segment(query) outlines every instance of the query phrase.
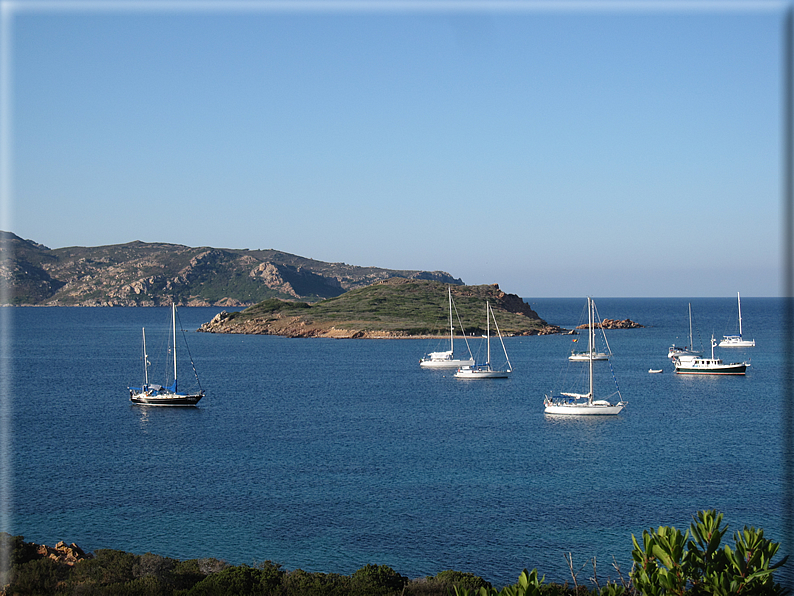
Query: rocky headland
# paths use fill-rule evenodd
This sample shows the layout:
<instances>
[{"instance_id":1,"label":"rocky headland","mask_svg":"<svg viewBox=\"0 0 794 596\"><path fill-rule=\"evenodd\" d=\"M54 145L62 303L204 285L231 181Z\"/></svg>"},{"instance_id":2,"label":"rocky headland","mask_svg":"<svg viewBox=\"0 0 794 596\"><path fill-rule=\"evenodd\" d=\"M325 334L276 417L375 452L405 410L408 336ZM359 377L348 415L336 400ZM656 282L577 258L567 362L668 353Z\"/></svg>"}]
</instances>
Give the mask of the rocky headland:
<instances>
[{"instance_id":1,"label":"rocky headland","mask_svg":"<svg viewBox=\"0 0 794 596\"><path fill-rule=\"evenodd\" d=\"M291 337L366 338L413 338L445 336L448 332L448 310L446 285L437 282L392 278L313 305L274 301L267 301L239 312L221 312L210 321L201 325L199 331L213 333L264 334ZM468 335L481 335L485 329L484 307L486 300L490 302L495 312L501 333L506 336L559 334L566 331L544 321L517 295L504 293L497 284L477 286L452 286L452 293L460 323L455 321L455 328L459 330L462 325Z\"/></svg>"}]
</instances>

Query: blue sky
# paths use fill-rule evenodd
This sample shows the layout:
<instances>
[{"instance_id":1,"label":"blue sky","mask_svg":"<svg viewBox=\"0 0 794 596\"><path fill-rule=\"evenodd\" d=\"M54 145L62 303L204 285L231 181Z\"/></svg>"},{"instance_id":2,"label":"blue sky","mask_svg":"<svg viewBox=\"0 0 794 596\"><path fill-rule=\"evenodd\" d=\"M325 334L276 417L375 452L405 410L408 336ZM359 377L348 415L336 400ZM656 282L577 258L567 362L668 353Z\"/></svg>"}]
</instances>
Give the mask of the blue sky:
<instances>
[{"instance_id":1,"label":"blue sky","mask_svg":"<svg viewBox=\"0 0 794 596\"><path fill-rule=\"evenodd\" d=\"M524 297L577 296L775 296L782 290L782 30L784 3L641 2L540 4L426 3L295 4L247 3L228 8L212 3L111 3L33 2L5 3L6 57L10 160L3 228L53 248L143 241L232 248L273 248L319 260L400 269L444 270L470 284L493 283Z\"/></svg>"}]
</instances>

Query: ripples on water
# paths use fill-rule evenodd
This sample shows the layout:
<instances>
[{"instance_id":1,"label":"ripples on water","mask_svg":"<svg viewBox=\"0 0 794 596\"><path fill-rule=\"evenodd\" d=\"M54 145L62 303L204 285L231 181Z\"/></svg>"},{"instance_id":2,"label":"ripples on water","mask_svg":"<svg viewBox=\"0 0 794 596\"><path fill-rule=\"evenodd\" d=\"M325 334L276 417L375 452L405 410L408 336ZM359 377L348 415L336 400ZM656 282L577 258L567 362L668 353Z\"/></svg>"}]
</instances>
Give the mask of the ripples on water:
<instances>
[{"instance_id":1,"label":"ripples on water","mask_svg":"<svg viewBox=\"0 0 794 596\"><path fill-rule=\"evenodd\" d=\"M572 420L547 417L542 413L543 393L553 389L572 346L570 336L505 339L515 371L511 379L466 383L445 372L419 369L418 357L438 346L425 340L310 340L190 333L187 339L208 396L194 409L143 408L129 404L126 386L140 382L140 328L145 325L151 354L168 319L168 309L14 309L14 511L12 532L37 542L74 541L87 550L107 548L185 558L212 556L237 564L271 559L289 568L348 574L369 563L386 564L409 578L435 574L444 569L470 571L500 586L514 581L522 569L536 567L552 581L569 579L564 553L572 552L577 567L596 557L601 575L614 577L613 557L629 571L632 535L662 524L685 529L696 511L712 507L724 512L732 531L748 525L764 528L768 537L783 542L781 434L781 301L746 298L742 302L745 336L756 338L756 349L719 351L725 360L752 358L747 377L689 377L673 375L666 353L670 343L688 343L687 300L616 299L596 301L602 318L631 318L647 328L609 332L615 372L628 408L616 418ZM693 299L697 332L706 346L710 336L733 332L734 300ZM578 323L584 300L530 300L543 319L569 328ZM183 309L179 312L186 329L195 329L221 309ZM648 368L665 368L664 374L648 374ZM190 367L181 367L180 378L187 379Z\"/></svg>"}]
</instances>

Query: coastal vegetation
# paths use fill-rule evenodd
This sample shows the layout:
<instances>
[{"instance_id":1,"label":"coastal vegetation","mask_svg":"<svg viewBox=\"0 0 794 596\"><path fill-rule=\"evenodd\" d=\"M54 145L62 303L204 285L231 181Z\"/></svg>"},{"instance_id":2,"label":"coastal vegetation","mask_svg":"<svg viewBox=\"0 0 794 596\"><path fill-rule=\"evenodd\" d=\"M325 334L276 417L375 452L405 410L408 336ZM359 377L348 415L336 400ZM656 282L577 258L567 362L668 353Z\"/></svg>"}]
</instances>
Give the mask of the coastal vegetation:
<instances>
[{"instance_id":1,"label":"coastal vegetation","mask_svg":"<svg viewBox=\"0 0 794 596\"><path fill-rule=\"evenodd\" d=\"M409 579L388 566L369 564L348 576L331 573L306 572L300 569L288 571L272 561L234 566L216 559L193 559L181 561L149 553L140 555L104 548L91 554L82 553L76 545L59 550L24 542L23 537L0 533L0 544L10 555L10 565L1 578L5 594L21 596L57 595L184 596L565 596L705 595L726 596L732 595L775 596L788 594L788 589L774 580L774 573L786 562L787 557L775 560L781 545L765 537L763 531L749 526L733 533L734 545L721 544L728 528L721 513L710 510L697 512L687 532L664 526L644 531L639 539L633 535L632 569L624 573L615 563L616 580L599 581L594 559L592 577L581 580L569 555L571 581L563 584L549 583L535 570L521 572L516 583L498 588L473 573L448 570L419 579Z\"/></svg>"},{"instance_id":2,"label":"coastal vegetation","mask_svg":"<svg viewBox=\"0 0 794 596\"><path fill-rule=\"evenodd\" d=\"M446 284L436 281L410 280L402 278L392 278L365 287L351 290L341 295L312 304L269 299L238 312L221 313L212 321L201 326L200 331L224 333L270 334L297 337L418 337L432 335L445 335L449 333L449 307L447 287L451 289L457 315L453 317L457 335L461 334L458 316L467 334L479 336L485 333L485 305L488 300L493 308L502 335L526 335L560 333L561 329L545 322L519 296L502 292L496 284L471 286Z\"/></svg>"}]
</instances>

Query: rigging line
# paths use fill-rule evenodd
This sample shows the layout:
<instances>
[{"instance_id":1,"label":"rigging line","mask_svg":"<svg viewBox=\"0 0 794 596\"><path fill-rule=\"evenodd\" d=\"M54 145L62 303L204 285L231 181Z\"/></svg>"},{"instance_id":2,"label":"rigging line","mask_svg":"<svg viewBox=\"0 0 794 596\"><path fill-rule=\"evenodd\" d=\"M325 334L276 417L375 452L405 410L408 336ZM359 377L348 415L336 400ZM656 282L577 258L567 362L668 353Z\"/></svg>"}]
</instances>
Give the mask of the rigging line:
<instances>
[{"instance_id":1,"label":"rigging line","mask_svg":"<svg viewBox=\"0 0 794 596\"><path fill-rule=\"evenodd\" d=\"M488 307L490 310L490 314L493 319L503 349L507 363L508 368L512 371L512 368L502 337L492 308L489 303Z\"/></svg>"},{"instance_id":2,"label":"rigging line","mask_svg":"<svg viewBox=\"0 0 794 596\"><path fill-rule=\"evenodd\" d=\"M467 339L465 329L460 319L456 304L455 304L454 299L452 303L455 314L460 326L461 332L462 337L463 337L468 349L470 358L473 358L472 352Z\"/></svg>"},{"instance_id":3,"label":"rigging line","mask_svg":"<svg viewBox=\"0 0 794 596\"><path fill-rule=\"evenodd\" d=\"M606 345L606 350L607 354L611 355L611 350L608 343L606 336L605 330L599 312L598 314L597 306L593 300L593 305L595 313L599 326L602 333L602 336ZM595 351L595 346L594 349Z\"/></svg>"},{"instance_id":4,"label":"rigging line","mask_svg":"<svg viewBox=\"0 0 794 596\"><path fill-rule=\"evenodd\" d=\"M614 380L617 391L617 394L621 396L621 400L623 398L622 397L618 383L618 382L614 373L614 368L613 370L611 359L609 362L610 373L611 372L613 380Z\"/></svg>"},{"instance_id":5,"label":"rigging line","mask_svg":"<svg viewBox=\"0 0 794 596\"><path fill-rule=\"evenodd\" d=\"M183 339L195 377L198 384L200 390L202 389L200 381L193 361L188 342L187 341L184 329L181 323L181 319L178 310L175 310L177 318L179 322L180 330L182 333Z\"/></svg>"}]
</instances>

